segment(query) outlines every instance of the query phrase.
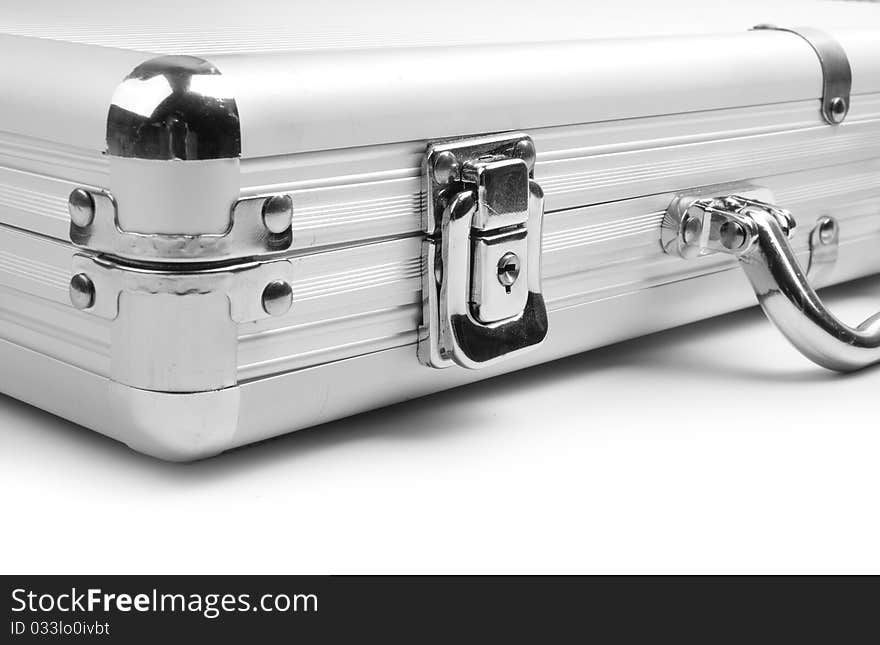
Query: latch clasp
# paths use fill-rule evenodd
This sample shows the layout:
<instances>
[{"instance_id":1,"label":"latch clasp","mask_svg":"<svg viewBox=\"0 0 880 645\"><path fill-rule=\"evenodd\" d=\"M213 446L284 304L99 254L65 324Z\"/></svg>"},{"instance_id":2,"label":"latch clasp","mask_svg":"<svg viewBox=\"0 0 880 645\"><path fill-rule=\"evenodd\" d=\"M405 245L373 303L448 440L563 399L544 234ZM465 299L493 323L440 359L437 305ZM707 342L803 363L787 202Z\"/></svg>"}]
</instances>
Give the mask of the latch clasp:
<instances>
[{"instance_id":1,"label":"latch clasp","mask_svg":"<svg viewBox=\"0 0 880 645\"><path fill-rule=\"evenodd\" d=\"M539 345L547 334L547 314L541 290L541 230L543 215L543 193L532 177L536 153L531 139L522 133L431 144L426 153L424 226L426 234L423 250L423 320L419 341L419 357L422 363L434 367L447 367L454 363L469 368L479 368Z\"/></svg>"}]
</instances>

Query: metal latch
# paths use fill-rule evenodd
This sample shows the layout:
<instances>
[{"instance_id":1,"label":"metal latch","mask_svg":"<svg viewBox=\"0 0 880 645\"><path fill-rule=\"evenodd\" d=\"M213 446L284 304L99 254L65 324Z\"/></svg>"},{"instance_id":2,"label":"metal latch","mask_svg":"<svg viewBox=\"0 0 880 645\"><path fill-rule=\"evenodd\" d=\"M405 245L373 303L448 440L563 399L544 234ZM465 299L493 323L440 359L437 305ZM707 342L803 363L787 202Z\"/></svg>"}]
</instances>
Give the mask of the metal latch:
<instances>
[{"instance_id":1,"label":"metal latch","mask_svg":"<svg viewBox=\"0 0 880 645\"><path fill-rule=\"evenodd\" d=\"M423 320L419 338L419 359L425 365L440 368L456 363L471 370L508 358L541 344L548 330L546 309L541 290L541 231L543 215L543 191L533 179L535 148L529 136L519 133L430 144L425 159L425 188L423 264Z\"/></svg>"}]
</instances>

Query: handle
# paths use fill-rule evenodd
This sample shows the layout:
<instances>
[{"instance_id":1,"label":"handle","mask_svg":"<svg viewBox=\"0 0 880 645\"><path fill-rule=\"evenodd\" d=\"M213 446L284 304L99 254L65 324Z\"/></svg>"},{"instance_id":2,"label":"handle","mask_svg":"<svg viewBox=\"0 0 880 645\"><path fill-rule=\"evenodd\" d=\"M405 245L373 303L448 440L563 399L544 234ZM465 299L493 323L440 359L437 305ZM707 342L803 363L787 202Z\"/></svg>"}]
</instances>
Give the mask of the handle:
<instances>
[{"instance_id":1,"label":"handle","mask_svg":"<svg viewBox=\"0 0 880 645\"><path fill-rule=\"evenodd\" d=\"M842 322L829 311L810 284L808 277L820 272L837 258L838 229L833 219L823 218L811 234L811 260L808 273L803 270L789 242L796 223L789 212L747 195L762 192L752 189L719 197L707 197L697 194L679 196L672 202L664 220L663 246L666 251L690 258L718 252L734 255L744 270L767 317L800 352L822 367L843 372L857 370L880 361L880 311L855 328Z\"/></svg>"}]
</instances>

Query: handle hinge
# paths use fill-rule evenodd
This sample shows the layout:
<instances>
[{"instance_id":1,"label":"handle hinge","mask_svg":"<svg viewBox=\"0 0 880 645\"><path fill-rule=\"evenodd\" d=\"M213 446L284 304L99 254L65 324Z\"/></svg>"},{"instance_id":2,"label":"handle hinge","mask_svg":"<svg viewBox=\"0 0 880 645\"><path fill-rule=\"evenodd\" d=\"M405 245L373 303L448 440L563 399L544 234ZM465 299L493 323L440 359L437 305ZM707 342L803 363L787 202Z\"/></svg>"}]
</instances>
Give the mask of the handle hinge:
<instances>
[{"instance_id":1,"label":"handle hinge","mask_svg":"<svg viewBox=\"0 0 880 645\"><path fill-rule=\"evenodd\" d=\"M880 361L880 312L856 327L847 325L834 316L824 305L810 282L823 279L838 257L839 229L832 217L821 217L810 233L810 253L808 269L804 271L790 242L796 223L789 212L772 204L772 194L764 189L746 185L708 188L675 196L666 212L661 230L661 243L666 253L691 259L718 252L730 254L738 259L767 317L800 352L821 366L838 371L852 371Z\"/></svg>"}]
</instances>

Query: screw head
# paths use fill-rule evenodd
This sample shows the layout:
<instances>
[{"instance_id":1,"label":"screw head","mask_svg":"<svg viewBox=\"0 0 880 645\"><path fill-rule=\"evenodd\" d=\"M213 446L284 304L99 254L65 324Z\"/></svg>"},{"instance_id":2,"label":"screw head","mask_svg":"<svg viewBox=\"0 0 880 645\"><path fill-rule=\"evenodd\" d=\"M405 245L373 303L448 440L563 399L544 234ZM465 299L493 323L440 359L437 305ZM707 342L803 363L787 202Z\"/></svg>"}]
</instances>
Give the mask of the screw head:
<instances>
[{"instance_id":1,"label":"screw head","mask_svg":"<svg viewBox=\"0 0 880 645\"><path fill-rule=\"evenodd\" d=\"M514 146L514 154L525 161L529 169L531 171L534 167L536 159L536 150L534 144L531 139L522 139Z\"/></svg>"},{"instance_id":2,"label":"screw head","mask_svg":"<svg viewBox=\"0 0 880 645\"><path fill-rule=\"evenodd\" d=\"M279 316L288 312L292 304L292 289L290 284L284 281L272 281L266 285L263 291L262 298L262 305L265 312L271 316Z\"/></svg>"},{"instance_id":3,"label":"screw head","mask_svg":"<svg viewBox=\"0 0 880 645\"><path fill-rule=\"evenodd\" d=\"M81 310L88 309L94 304L95 298L95 288L91 279L84 273L80 273L73 276L70 282L69 289L69 294L70 300L74 307Z\"/></svg>"},{"instance_id":4,"label":"screw head","mask_svg":"<svg viewBox=\"0 0 880 645\"><path fill-rule=\"evenodd\" d=\"M515 253L509 252L503 255L499 260L497 266L497 276L499 281L504 287L508 288L515 283L519 276L521 268L520 260Z\"/></svg>"},{"instance_id":5,"label":"screw head","mask_svg":"<svg viewBox=\"0 0 880 645\"><path fill-rule=\"evenodd\" d=\"M459 169L459 165L455 155L450 151L443 151L436 155L433 162L434 179L437 184L444 186L452 182L458 175Z\"/></svg>"},{"instance_id":6,"label":"screw head","mask_svg":"<svg viewBox=\"0 0 880 645\"><path fill-rule=\"evenodd\" d=\"M265 200L262 210L262 217L264 225L271 233L277 234L284 233L291 226L293 214L293 201L290 195L284 194L282 195L275 195Z\"/></svg>"},{"instance_id":7,"label":"screw head","mask_svg":"<svg viewBox=\"0 0 880 645\"><path fill-rule=\"evenodd\" d=\"M95 213L95 204L93 196L87 191L81 188L76 188L70 194L68 200L68 209L72 223L76 226L82 228L90 226L94 219Z\"/></svg>"},{"instance_id":8,"label":"screw head","mask_svg":"<svg viewBox=\"0 0 880 645\"><path fill-rule=\"evenodd\" d=\"M737 222L732 221L728 221L720 226L720 240L723 246L730 250L735 250L740 248L745 244L747 235L744 227Z\"/></svg>"},{"instance_id":9,"label":"screw head","mask_svg":"<svg viewBox=\"0 0 880 645\"><path fill-rule=\"evenodd\" d=\"M819 239L821 243L826 245L834 242L838 234L838 226L836 220L830 217L826 217L819 223Z\"/></svg>"},{"instance_id":10,"label":"screw head","mask_svg":"<svg viewBox=\"0 0 880 645\"><path fill-rule=\"evenodd\" d=\"M829 103L828 109L831 119L834 123L838 123L842 122L846 115L847 111L847 105L845 100L841 97L833 97Z\"/></svg>"}]
</instances>

